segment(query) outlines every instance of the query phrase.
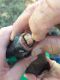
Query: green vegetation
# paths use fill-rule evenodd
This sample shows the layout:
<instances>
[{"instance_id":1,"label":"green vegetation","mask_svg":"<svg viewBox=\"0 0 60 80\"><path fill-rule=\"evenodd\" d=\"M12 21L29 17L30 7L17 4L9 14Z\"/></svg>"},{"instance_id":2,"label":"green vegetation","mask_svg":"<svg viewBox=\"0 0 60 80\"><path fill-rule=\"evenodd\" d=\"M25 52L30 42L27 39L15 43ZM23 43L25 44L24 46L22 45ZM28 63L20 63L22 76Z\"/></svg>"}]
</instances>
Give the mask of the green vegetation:
<instances>
[{"instance_id":1,"label":"green vegetation","mask_svg":"<svg viewBox=\"0 0 60 80\"><path fill-rule=\"evenodd\" d=\"M0 26L6 26L10 25L14 22L24 9L25 7L25 1L23 0L0 0Z\"/></svg>"}]
</instances>

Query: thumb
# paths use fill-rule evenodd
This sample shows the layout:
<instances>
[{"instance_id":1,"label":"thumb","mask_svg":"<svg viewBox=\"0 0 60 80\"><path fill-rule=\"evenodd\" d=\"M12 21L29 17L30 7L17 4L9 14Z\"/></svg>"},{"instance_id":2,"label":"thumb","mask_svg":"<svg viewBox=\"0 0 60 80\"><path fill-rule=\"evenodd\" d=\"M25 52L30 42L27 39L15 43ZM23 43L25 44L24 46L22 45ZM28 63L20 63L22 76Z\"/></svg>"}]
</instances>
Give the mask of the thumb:
<instances>
[{"instance_id":1,"label":"thumb","mask_svg":"<svg viewBox=\"0 0 60 80\"><path fill-rule=\"evenodd\" d=\"M51 1L53 0L41 0L43 1L39 4L41 5L38 5L38 8L37 6L29 20L29 24L31 32L32 32L32 36L34 40L38 41L44 38L51 28L52 26L57 24L60 23L60 17L59 19L60 15L60 6L57 6L60 1L56 0ZM52 5L54 5L54 9L53 6ZM56 2L55 3L55 1L56 1ZM55 4L56 4L56 5L55 6Z\"/></svg>"},{"instance_id":2,"label":"thumb","mask_svg":"<svg viewBox=\"0 0 60 80\"><path fill-rule=\"evenodd\" d=\"M48 63L49 62L51 67L50 74L57 77L60 77L60 63L59 65L56 61L48 59ZM57 74L57 75L56 76L56 74Z\"/></svg>"},{"instance_id":3,"label":"thumb","mask_svg":"<svg viewBox=\"0 0 60 80\"><path fill-rule=\"evenodd\" d=\"M5 62L6 54L7 44L8 46L10 35L12 30L12 26L8 26L10 27L5 27L0 29L0 71Z\"/></svg>"}]
</instances>

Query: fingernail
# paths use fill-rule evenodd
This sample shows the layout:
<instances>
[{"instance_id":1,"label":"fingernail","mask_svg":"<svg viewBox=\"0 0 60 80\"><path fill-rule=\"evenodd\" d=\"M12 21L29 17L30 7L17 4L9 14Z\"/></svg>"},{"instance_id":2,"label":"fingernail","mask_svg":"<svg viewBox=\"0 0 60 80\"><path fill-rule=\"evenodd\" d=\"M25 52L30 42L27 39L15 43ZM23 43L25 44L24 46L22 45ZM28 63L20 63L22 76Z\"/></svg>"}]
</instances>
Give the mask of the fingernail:
<instances>
[{"instance_id":1,"label":"fingernail","mask_svg":"<svg viewBox=\"0 0 60 80\"><path fill-rule=\"evenodd\" d=\"M36 41L40 41L40 35L39 38L36 34L32 34L32 39Z\"/></svg>"}]
</instances>

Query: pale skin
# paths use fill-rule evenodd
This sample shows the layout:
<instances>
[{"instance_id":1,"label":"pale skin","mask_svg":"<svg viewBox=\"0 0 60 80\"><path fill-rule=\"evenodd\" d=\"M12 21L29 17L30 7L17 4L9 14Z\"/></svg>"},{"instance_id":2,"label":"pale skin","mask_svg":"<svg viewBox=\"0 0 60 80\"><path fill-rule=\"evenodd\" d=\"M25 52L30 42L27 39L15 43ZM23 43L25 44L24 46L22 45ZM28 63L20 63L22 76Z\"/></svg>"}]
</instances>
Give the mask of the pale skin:
<instances>
[{"instance_id":1,"label":"pale skin","mask_svg":"<svg viewBox=\"0 0 60 80\"><path fill-rule=\"evenodd\" d=\"M39 41L45 38L45 37L49 30L50 29L55 25L60 23L60 0L38 0L38 1L28 6L24 11L13 24L13 30L11 36L11 40L13 40L14 36L19 32L20 33L24 31L25 30L30 29L31 33L32 31L32 36L34 40Z\"/></svg>"},{"instance_id":2,"label":"pale skin","mask_svg":"<svg viewBox=\"0 0 60 80\"><path fill-rule=\"evenodd\" d=\"M32 58L30 55L30 57L18 62L18 64L17 62L13 68L9 68L9 66L6 61L6 52L7 46L10 40L10 36L12 31L12 27L10 26L11 27L7 27L0 29L0 80L20 80L21 75L22 75L30 63L38 57ZM27 63L26 64L26 62L27 62Z\"/></svg>"},{"instance_id":3,"label":"pale skin","mask_svg":"<svg viewBox=\"0 0 60 80\"><path fill-rule=\"evenodd\" d=\"M37 55L36 57L29 56L31 57L24 59L23 60L18 62L18 63L15 64L13 68L9 68L9 66L6 61L6 54L7 46L9 42L12 30L13 30L11 26L9 27L7 27L0 29L0 80L20 80L20 79L22 75L25 71L27 67L28 67L30 63L36 59L37 59ZM45 73L44 73L41 75L37 77L33 75L29 74L25 74L25 75L28 79L29 80L42 80L43 77L43 80L59 80L60 78L60 70L59 72L60 68L60 64L59 64L54 61L47 59L50 64L51 68L51 70L49 72ZM57 72L57 76L56 74Z\"/></svg>"},{"instance_id":4,"label":"pale skin","mask_svg":"<svg viewBox=\"0 0 60 80\"><path fill-rule=\"evenodd\" d=\"M30 28L30 29L32 33L32 37L37 41L41 40L42 39L46 36L46 34L53 25L60 23L60 1L58 0L43 0L42 3L43 4L41 7L41 1L38 2L29 6L21 15L13 25L13 29L11 28L5 28L0 30L0 47L1 45L0 50L0 58L1 56L0 61L0 80L19 80L21 76L24 72L29 64L32 62L32 58L31 57L27 59L25 59L21 61L16 64L15 65L14 67L10 69L5 60L6 56L5 58L6 54L6 49L11 35L11 40L13 40L14 36L19 32L21 33L22 32L26 29ZM59 80L60 78L60 72L59 74L60 70L59 72L60 68L60 64L58 64L54 62L54 63L53 67L52 67L50 72L47 74L49 75L45 74L44 73L44 77L43 80ZM40 76L39 78L34 76L35 75L28 75L27 73L26 77L30 80L41 80ZM50 64L53 62L49 60ZM36 14L40 15L38 16L38 20L37 17L37 15ZM52 68L54 67L54 71ZM37 25L37 30L36 28ZM57 73L58 75L55 74ZM41 12L42 10L42 14ZM28 26L29 24L29 28ZM22 68L23 66L23 70ZM49 16L46 16L47 15Z\"/></svg>"}]
</instances>

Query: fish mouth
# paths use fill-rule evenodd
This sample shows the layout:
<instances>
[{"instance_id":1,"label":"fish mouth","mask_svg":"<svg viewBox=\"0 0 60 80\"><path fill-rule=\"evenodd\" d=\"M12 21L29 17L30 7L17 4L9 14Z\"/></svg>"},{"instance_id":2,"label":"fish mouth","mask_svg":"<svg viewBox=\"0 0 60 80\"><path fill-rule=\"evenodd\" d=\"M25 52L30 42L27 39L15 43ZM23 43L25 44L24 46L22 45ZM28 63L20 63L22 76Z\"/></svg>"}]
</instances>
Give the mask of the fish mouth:
<instances>
[{"instance_id":1,"label":"fish mouth","mask_svg":"<svg viewBox=\"0 0 60 80\"><path fill-rule=\"evenodd\" d=\"M29 51L32 49L35 43L35 42L32 38L31 34L29 33L24 33L20 36L19 41L24 48Z\"/></svg>"}]
</instances>

